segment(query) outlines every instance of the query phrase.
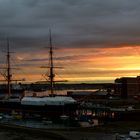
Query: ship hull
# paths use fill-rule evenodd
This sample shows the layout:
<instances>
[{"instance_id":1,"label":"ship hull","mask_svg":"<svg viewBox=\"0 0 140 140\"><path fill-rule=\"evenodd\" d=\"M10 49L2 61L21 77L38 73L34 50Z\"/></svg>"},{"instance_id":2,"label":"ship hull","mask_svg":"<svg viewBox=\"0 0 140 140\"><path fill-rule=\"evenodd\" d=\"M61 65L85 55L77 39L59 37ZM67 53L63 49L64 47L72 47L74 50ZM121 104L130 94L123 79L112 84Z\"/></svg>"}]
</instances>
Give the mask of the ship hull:
<instances>
[{"instance_id":1,"label":"ship hull","mask_svg":"<svg viewBox=\"0 0 140 140\"><path fill-rule=\"evenodd\" d=\"M45 106L39 105L24 105L20 103L22 102L18 101L5 101L1 100L0 103L0 113L13 114L11 113L15 112L19 114L21 114L24 116L22 117L27 117L27 113L28 115L28 117L35 116L33 115L38 115L43 118L44 117L53 119L60 118L61 115L66 115L70 117L70 118L74 118L76 113L77 105L78 104L73 104L57 105L43 105Z\"/></svg>"}]
</instances>

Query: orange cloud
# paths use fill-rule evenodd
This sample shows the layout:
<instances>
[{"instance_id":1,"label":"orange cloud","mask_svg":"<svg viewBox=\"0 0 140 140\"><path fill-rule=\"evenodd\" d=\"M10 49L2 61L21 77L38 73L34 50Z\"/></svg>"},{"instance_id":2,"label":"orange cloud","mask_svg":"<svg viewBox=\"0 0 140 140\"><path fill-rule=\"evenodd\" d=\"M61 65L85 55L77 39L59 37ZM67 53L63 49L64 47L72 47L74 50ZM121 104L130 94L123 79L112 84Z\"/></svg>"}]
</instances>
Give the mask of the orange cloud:
<instances>
[{"instance_id":1,"label":"orange cloud","mask_svg":"<svg viewBox=\"0 0 140 140\"><path fill-rule=\"evenodd\" d=\"M135 76L139 75L140 71L140 47L138 46L123 46L125 47L107 48L64 48L56 49L54 53L55 60L54 64L57 66L61 66L65 68L61 69L55 70L55 74L60 75L56 78L61 79L60 77L62 77L62 79L66 79L70 81L96 81L113 80L118 77L127 76ZM48 64L48 52L46 51L41 51L39 52L32 52L29 54L27 53L23 53L17 54L16 58L17 58L19 66L19 68L21 64L21 70L19 71L14 72L15 77L24 78L28 81L34 81L43 80L43 77L40 76L48 71L45 68L44 70L40 68L40 66L44 66ZM29 60L31 61L26 61Z\"/></svg>"}]
</instances>

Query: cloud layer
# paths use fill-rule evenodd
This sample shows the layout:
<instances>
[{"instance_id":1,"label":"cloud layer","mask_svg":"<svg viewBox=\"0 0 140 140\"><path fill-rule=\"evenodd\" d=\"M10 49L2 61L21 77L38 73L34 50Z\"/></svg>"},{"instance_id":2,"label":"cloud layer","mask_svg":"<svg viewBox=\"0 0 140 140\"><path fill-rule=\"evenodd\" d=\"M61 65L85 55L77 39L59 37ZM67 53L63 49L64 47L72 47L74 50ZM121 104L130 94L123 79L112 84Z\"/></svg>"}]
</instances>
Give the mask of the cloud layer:
<instances>
[{"instance_id":1,"label":"cloud layer","mask_svg":"<svg viewBox=\"0 0 140 140\"><path fill-rule=\"evenodd\" d=\"M52 28L54 39L55 44L59 46L83 47L90 46L94 47L100 46L105 47L114 45L125 44L139 44L140 36L139 38L140 32L139 26L140 22L139 14L140 16L140 8L139 10L140 0L135 0L135 2L131 0L106 0L102 1L96 0L11 0L0 0L0 31L1 35L10 36L11 38L15 38L20 39L22 45L24 42L26 45L32 46L32 44L36 44L37 41L40 42L47 40L48 33L48 29Z\"/></svg>"},{"instance_id":2,"label":"cloud layer","mask_svg":"<svg viewBox=\"0 0 140 140\"><path fill-rule=\"evenodd\" d=\"M53 43L56 48L59 48L55 57L56 63L64 65L66 61L67 62L72 65L73 68L76 63L79 67L91 65L90 69L90 73L95 73L96 72L91 70L94 66L98 72L98 68L102 65L105 69L110 68L108 72L105 70L106 74L108 74L110 70L112 74L117 72L113 70L112 71L111 67L127 67L129 66L119 59L123 57L128 57L129 60L133 55L133 62L136 60L135 66L137 67L137 61L139 58L140 34L140 17L139 19L140 11L140 7L139 9L140 1L138 0L133 1L131 0L105 0L101 1L97 0L0 0L0 47L1 51L6 50L6 41L3 39L9 36L11 49L17 52L15 56L20 62L22 66L29 66L27 67L35 66L39 66L47 60L47 49L45 52L45 47L47 47L49 43L48 42L49 28L52 28ZM3 63L4 54L2 52L0 58L0 63ZM112 57L116 57L112 63L110 61ZM102 75L104 71L100 71L100 73L95 75ZM102 63L101 60L106 60L105 64ZM85 74L86 70L82 73ZM37 68L37 74L39 71ZM137 59L134 57L137 56ZM122 73L124 74L124 70Z\"/></svg>"}]
</instances>

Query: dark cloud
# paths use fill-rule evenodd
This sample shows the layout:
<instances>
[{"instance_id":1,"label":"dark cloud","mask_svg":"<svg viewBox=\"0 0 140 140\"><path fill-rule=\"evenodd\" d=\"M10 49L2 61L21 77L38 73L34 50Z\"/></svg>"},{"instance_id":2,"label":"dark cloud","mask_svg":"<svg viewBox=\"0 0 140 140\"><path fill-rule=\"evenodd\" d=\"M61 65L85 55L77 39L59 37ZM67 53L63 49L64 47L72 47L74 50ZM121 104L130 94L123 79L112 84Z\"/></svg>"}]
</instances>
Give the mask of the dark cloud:
<instances>
[{"instance_id":1,"label":"dark cloud","mask_svg":"<svg viewBox=\"0 0 140 140\"><path fill-rule=\"evenodd\" d=\"M75 47L86 47L87 45L91 47L107 47L115 45L124 44L140 44L140 27L139 29L140 19L139 17L140 13L140 8L139 10L140 0L131 1L133 0L106 0L102 1L96 0L11 0L0 0L0 32L1 36L8 36L16 42L15 45L17 48L21 49L29 47L34 49L38 46L43 47L47 41L48 35L48 30L51 26L54 42L56 46Z\"/></svg>"},{"instance_id":2,"label":"dark cloud","mask_svg":"<svg viewBox=\"0 0 140 140\"><path fill-rule=\"evenodd\" d=\"M42 59L35 59L23 60L25 61L34 62L38 62L47 61L49 60L44 58Z\"/></svg>"}]
</instances>

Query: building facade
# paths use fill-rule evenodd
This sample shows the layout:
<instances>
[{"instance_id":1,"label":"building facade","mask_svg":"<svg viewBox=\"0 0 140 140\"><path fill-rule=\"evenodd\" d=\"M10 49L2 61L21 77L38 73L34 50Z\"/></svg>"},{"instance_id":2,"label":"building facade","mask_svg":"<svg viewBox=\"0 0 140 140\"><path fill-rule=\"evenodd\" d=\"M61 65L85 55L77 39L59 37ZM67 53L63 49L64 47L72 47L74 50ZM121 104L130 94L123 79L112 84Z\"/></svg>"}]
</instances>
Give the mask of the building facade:
<instances>
[{"instance_id":1,"label":"building facade","mask_svg":"<svg viewBox=\"0 0 140 140\"><path fill-rule=\"evenodd\" d=\"M140 94L140 76L136 76L138 77L125 77L119 78L115 80L115 94L121 96L123 98L133 97L136 96Z\"/></svg>"}]
</instances>

